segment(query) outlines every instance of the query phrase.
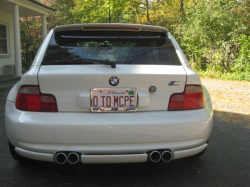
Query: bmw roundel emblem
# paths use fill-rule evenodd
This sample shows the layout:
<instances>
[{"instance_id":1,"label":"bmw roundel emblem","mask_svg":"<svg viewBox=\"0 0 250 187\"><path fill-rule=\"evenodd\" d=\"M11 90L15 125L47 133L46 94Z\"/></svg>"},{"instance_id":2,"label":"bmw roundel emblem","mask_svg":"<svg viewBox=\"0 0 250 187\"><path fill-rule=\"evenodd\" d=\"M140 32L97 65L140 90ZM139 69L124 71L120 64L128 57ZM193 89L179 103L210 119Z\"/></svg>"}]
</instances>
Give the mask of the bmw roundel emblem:
<instances>
[{"instance_id":1,"label":"bmw roundel emblem","mask_svg":"<svg viewBox=\"0 0 250 187\"><path fill-rule=\"evenodd\" d=\"M115 76L112 76L109 80L110 85L113 86L117 86L119 83L119 78Z\"/></svg>"},{"instance_id":2,"label":"bmw roundel emblem","mask_svg":"<svg viewBox=\"0 0 250 187\"><path fill-rule=\"evenodd\" d=\"M149 88L149 92L152 93L156 92L157 90L158 89L154 86L152 86Z\"/></svg>"}]
</instances>

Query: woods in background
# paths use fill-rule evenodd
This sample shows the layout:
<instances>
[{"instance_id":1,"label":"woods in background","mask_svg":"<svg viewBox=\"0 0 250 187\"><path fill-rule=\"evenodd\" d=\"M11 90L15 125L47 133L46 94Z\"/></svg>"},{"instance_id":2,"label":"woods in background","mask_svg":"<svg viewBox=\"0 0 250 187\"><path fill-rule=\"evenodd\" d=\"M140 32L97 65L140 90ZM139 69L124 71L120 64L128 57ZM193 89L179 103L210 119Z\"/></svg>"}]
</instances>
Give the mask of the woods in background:
<instances>
[{"instance_id":1,"label":"woods in background","mask_svg":"<svg viewBox=\"0 0 250 187\"><path fill-rule=\"evenodd\" d=\"M108 0L40 0L38 1L57 10L56 13L47 17L48 29L49 30L59 25L79 23L107 23L109 19L109 5L111 10L111 22L116 23L131 23L150 24L164 26L168 28L178 41L193 68L197 70L203 75L217 75L217 77L229 76L229 79L250 80L250 0L110 0L110 5ZM23 66L27 69L32 62L31 60L35 54L41 42L41 18L37 17L31 18L21 18L21 30Z\"/></svg>"}]
</instances>

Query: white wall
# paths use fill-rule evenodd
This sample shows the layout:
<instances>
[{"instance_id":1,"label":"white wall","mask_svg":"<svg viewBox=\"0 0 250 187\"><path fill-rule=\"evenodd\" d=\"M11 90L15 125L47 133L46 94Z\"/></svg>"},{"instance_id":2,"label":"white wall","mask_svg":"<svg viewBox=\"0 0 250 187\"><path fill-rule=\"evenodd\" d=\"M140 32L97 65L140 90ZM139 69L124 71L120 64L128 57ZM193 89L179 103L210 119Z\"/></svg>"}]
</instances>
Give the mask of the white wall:
<instances>
[{"instance_id":1,"label":"white wall","mask_svg":"<svg viewBox=\"0 0 250 187\"><path fill-rule=\"evenodd\" d=\"M9 43L10 55L6 56L2 55L0 55L0 75L3 75L4 73L4 65L13 64L15 64L15 58L14 43L14 39L13 16L14 15L10 14L0 11L0 22L4 23L8 23L9 27Z\"/></svg>"}]
</instances>

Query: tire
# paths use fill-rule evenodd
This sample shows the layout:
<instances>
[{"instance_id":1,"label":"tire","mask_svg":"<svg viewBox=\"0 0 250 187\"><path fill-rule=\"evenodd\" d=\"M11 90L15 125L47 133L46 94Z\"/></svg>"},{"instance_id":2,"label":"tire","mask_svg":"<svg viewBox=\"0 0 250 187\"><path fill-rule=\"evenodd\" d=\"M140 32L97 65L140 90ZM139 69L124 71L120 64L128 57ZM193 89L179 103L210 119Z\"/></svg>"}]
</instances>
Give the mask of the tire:
<instances>
[{"instance_id":1,"label":"tire","mask_svg":"<svg viewBox=\"0 0 250 187\"><path fill-rule=\"evenodd\" d=\"M10 142L9 140L9 149L13 158L14 159L19 162L26 162L31 160L20 155L15 151L15 148Z\"/></svg>"}]
</instances>

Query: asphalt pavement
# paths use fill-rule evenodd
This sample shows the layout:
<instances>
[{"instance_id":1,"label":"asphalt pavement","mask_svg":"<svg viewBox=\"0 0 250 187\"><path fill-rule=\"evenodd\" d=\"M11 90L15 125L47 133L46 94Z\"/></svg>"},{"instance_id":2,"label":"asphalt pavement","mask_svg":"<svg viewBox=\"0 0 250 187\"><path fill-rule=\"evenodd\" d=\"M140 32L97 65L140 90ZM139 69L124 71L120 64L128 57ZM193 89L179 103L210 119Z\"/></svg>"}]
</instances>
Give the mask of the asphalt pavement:
<instances>
[{"instance_id":1,"label":"asphalt pavement","mask_svg":"<svg viewBox=\"0 0 250 187\"><path fill-rule=\"evenodd\" d=\"M216 111L214 117L214 128L209 142L209 146L205 154L198 159L182 159L173 161L169 163L159 164L148 163L132 164L110 164L84 165L80 164L76 165L59 165L52 163L39 162L23 163L19 163L13 159L10 155L4 121L4 106L8 91L0 92L0 134L1 138L0 147L0 187L11 186L84 186L90 187L93 186L123 187L136 187L181 186L203 186L215 187L226 186L250 186L250 130L249 121L245 120L235 123L231 121L227 122L220 116L224 116L224 112L220 112ZM248 119L243 115L237 114L237 118ZM225 115L230 115L230 113L225 113Z\"/></svg>"}]
</instances>

